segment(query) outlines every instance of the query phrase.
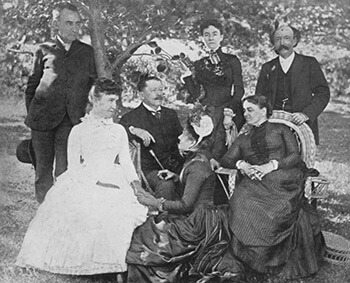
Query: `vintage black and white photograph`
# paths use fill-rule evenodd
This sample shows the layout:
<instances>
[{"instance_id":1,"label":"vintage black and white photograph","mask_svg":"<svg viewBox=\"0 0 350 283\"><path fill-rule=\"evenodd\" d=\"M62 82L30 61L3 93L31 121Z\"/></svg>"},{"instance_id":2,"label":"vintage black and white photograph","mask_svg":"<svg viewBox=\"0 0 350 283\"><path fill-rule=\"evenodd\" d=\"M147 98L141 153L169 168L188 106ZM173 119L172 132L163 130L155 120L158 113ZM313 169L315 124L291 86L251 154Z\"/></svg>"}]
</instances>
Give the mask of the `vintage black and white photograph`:
<instances>
[{"instance_id":1,"label":"vintage black and white photograph","mask_svg":"<svg viewBox=\"0 0 350 283\"><path fill-rule=\"evenodd\" d=\"M347 283L350 279L350 0L65 0L0 0L0 283L7 283L148 283L305 283Z\"/></svg>"}]
</instances>

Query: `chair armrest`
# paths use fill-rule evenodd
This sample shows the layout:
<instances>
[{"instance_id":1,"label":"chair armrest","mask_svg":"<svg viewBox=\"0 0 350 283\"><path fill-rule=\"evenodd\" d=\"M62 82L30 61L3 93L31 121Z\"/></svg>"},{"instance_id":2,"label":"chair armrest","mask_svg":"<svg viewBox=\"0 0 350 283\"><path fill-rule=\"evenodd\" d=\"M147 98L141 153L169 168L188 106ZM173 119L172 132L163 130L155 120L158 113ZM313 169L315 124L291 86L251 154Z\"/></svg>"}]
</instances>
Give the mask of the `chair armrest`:
<instances>
[{"instance_id":1,"label":"chair armrest","mask_svg":"<svg viewBox=\"0 0 350 283\"><path fill-rule=\"evenodd\" d=\"M232 196L235 188L236 182L236 177L238 172L236 169L232 169L220 167L214 171L216 174L219 180L228 199L230 199ZM228 179L228 186L226 186L221 176L219 175L223 175L227 177Z\"/></svg>"},{"instance_id":2,"label":"chair armrest","mask_svg":"<svg viewBox=\"0 0 350 283\"><path fill-rule=\"evenodd\" d=\"M328 194L328 188L330 181L325 177L321 175L317 176L310 176L306 178L304 190L304 194L306 198L310 200L313 199L325 198Z\"/></svg>"}]
</instances>

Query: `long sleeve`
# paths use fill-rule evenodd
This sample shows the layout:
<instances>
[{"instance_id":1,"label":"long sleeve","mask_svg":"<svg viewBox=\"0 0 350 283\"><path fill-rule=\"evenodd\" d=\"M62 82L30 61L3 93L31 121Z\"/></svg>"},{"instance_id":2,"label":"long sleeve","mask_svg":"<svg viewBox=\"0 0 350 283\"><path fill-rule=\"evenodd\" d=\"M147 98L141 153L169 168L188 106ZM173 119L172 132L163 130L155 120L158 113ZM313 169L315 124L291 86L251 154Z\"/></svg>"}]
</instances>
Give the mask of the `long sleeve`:
<instances>
[{"instance_id":1,"label":"long sleeve","mask_svg":"<svg viewBox=\"0 0 350 283\"><path fill-rule=\"evenodd\" d=\"M120 126L120 144L121 150L119 156L119 158L120 164L124 172L124 174L128 181L131 182L135 180L139 180L133 163L130 156L129 145L127 134L124 128Z\"/></svg>"},{"instance_id":2,"label":"long sleeve","mask_svg":"<svg viewBox=\"0 0 350 283\"><path fill-rule=\"evenodd\" d=\"M81 128L82 127L77 126L73 127L70 133L68 140L67 152L68 164L68 169L73 171L78 171L77 169L82 167L82 165L84 162L84 157L82 151L82 137Z\"/></svg>"},{"instance_id":3,"label":"long sleeve","mask_svg":"<svg viewBox=\"0 0 350 283\"><path fill-rule=\"evenodd\" d=\"M243 83L242 70L241 63L237 57L233 57L231 60L231 67L233 71L233 84L234 86L233 99L235 105L237 103L240 104L244 94L244 87Z\"/></svg>"},{"instance_id":4,"label":"long sleeve","mask_svg":"<svg viewBox=\"0 0 350 283\"><path fill-rule=\"evenodd\" d=\"M286 152L286 156L276 161L279 163L278 168L289 168L293 167L302 161L298 145L296 139L294 135L290 129L286 127L284 127L282 132L283 136L283 140L285 144Z\"/></svg>"},{"instance_id":5,"label":"long sleeve","mask_svg":"<svg viewBox=\"0 0 350 283\"><path fill-rule=\"evenodd\" d=\"M327 105L330 99L330 92L328 84L322 71L319 64L315 58L311 57L310 60L310 87L312 91L313 95L311 103L306 106L301 112L305 113L312 122L320 115Z\"/></svg>"},{"instance_id":6,"label":"long sleeve","mask_svg":"<svg viewBox=\"0 0 350 283\"><path fill-rule=\"evenodd\" d=\"M35 94L36 89L38 86L43 75L43 71L44 65L43 58L44 56L40 48L36 52L34 57L33 68L32 72L28 79L27 86L25 92L25 103L27 111L28 112L30 104Z\"/></svg>"},{"instance_id":7,"label":"long sleeve","mask_svg":"<svg viewBox=\"0 0 350 283\"><path fill-rule=\"evenodd\" d=\"M189 103L192 103L196 101L196 100L200 95L200 91L201 87L200 84L198 84L192 75L190 76L184 77L183 80L185 84L185 88L186 88L189 94L189 98L188 96L187 101Z\"/></svg>"},{"instance_id":8,"label":"long sleeve","mask_svg":"<svg viewBox=\"0 0 350 283\"><path fill-rule=\"evenodd\" d=\"M207 162L199 161L194 161L191 165L187 167L184 171L183 177L184 181L184 193L181 199L177 201L165 201L163 205L164 209L170 213L177 214L185 214L190 213L194 210L196 202L197 202L200 194L201 194L207 180L212 173L209 166Z\"/></svg>"},{"instance_id":9,"label":"long sleeve","mask_svg":"<svg viewBox=\"0 0 350 283\"><path fill-rule=\"evenodd\" d=\"M267 89L268 77L268 73L267 68L268 70L268 65L266 64L264 64L261 69L259 74L257 82L255 91L255 95L260 95L267 96L267 92L266 94Z\"/></svg>"},{"instance_id":10,"label":"long sleeve","mask_svg":"<svg viewBox=\"0 0 350 283\"><path fill-rule=\"evenodd\" d=\"M241 137L238 137L233 143L226 153L219 162L221 166L225 168L236 169L236 162L242 158L242 150L240 146L240 141Z\"/></svg>"}]
</instances>

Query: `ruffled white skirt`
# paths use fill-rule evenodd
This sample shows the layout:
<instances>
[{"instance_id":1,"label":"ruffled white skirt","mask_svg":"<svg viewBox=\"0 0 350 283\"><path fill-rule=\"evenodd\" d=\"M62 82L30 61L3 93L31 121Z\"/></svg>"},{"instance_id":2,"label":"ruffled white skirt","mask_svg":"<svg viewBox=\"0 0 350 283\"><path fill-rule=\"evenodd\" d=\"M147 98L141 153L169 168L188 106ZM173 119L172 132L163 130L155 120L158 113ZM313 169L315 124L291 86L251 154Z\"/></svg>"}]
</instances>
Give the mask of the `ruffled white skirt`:
<instances>
[{"instance_id":1,"label":"ruffled white skirt","mask_svg":"<svg viewBox=\"0 0 350 283\"><path fill-rule=\"evenodd\" d=\"M126 271L125 257L131 241L133 230L145 221L147 216L147 208L138 203L132 189L128 184L120 171L115 173L120 175L118 184L119 188L113 188L100 186L90 180L79 178L67 172L60 176L55 184L48 193L44 201L39 207L36 215L31 222L25 237L19 254L17 258L16 265L23 267L31 267L55 273L83 275L120 272Z\"/></svg>"}]
</instances>

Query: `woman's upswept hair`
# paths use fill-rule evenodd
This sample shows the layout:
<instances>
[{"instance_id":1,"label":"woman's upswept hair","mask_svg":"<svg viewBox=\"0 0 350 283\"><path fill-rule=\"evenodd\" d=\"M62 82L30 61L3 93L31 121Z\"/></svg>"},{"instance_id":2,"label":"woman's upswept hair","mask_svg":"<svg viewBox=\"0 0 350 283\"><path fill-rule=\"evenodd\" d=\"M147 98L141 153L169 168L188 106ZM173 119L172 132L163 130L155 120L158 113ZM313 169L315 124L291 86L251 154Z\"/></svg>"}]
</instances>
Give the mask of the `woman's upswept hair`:
<instances>
[{"instance_id":1,"label":"woman's upswept hair","mask_svg":"<svg viewBox=\"0 0 350 283\"><path fill-rule=\"evenodd\" d=\"M208 20L204 20L200 25L200 34L203 35L204 29L208 28L209 26L213 26L219 30L222 35L223 33L223 27L219 20L215 19L206 19Z\"/></svg>"},{"instance_id":2,"label":"woman's upswept hair","mask_svg":"<svg viewBox=\"0 0 350 283\"><path fill-rule=\"evenodd\" d=\"M86 113L89 113L93 106L93 102L97 100L100 100L103 95L116 95L120 98L121 89L120 88L116 82L110 79L106 78L99 78L95 80L95 81L89 92L89 94L88 98L89 102L86 109Z\"/></svg>"},{"instance_id":3,"label":"woman's upswept hair","mask_svg":"<svg viewBox=\"0 0 350 283\"><path fill-rule=\"evenodd\" d=\"M146 86L147 82L153 80L160 81L161 83L161 79L155 76L150 75L147 73L143 74L141 74L138 81L137 86L137 90L141 92L143 91Z\"/></svg>"},{"instance_id":4,"label":"woman's upswept hair","mask_svg":"<svg viewBox=\"0 0 350 283\"><path fill-rule=\"evenodd\" d=\"M273 109L271 104L265 96L261 95L250 95L252 96L248 96L243 99L242 104L246 101L251 103L255 105L258 105L260 109L265 108L266 108L267 111L266 112L267 118L270 118L272 114L272 111Z\"/></svg>"}]
</instances>

